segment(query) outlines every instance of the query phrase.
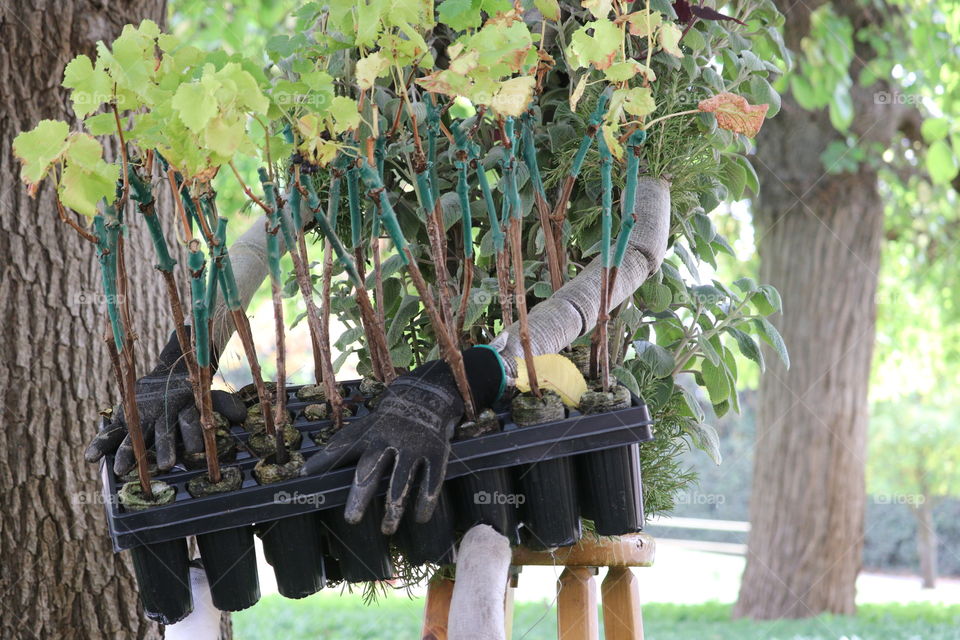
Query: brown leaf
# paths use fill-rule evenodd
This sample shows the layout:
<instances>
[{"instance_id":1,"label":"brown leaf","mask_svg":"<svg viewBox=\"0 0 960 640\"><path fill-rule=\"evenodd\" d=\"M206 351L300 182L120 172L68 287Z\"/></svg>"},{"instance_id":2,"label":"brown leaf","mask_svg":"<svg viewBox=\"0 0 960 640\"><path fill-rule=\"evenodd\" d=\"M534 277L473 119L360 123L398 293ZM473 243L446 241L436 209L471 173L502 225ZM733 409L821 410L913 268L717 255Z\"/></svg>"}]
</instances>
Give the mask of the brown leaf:
<instances>
[{"instance_id":1,"label":"brown leaf","mask_svg":"<svg viewBox=\"0 0 960 640\"><path fill-rule=\"evenodd\" d=\"M769 106L765 104L759 105L750 105L744 97L731 93L725 92L708 99L702 100L698 105L699 111L714 113L716 117L718 126L736 133L740 133L748 137L755 137L760 130Z\"/></svg>"}]
</instances>

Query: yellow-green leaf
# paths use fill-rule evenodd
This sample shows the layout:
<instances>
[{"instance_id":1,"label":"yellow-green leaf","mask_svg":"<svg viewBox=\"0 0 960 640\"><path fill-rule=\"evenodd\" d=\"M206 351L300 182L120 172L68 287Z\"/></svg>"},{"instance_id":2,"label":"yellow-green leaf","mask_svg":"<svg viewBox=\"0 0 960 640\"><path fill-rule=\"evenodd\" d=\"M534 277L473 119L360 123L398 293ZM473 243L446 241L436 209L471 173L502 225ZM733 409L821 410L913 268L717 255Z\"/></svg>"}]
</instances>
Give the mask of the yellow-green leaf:
<instances>
[{"instance_id":1,"label":"yellow-green leaf","mask_svg":"<svg viewBox=\"0 0 960 640\"><path fill-rule=\"evenodd\" d=\"M69 128L66 122L51 120L41 120L33 130L18 134L13 142L13 153L22 162L21 175L22 180L35 192L35 185L43 179L53 162L59 158L66 148Z\"/></svg>"},{"instance_id":2,"label":"yellow-green leaf","mask_svg":"<svg viewBox=\"0 0 960 640\"><path fill-rule=\"evenodd\" d=\"M541 389L555 391L567 406L576 407L579 403L580 398L587 390L587 385L583 376L572 361L559 354L546 354L533 357L537 383ZM517 368L516 386L521 391L530 391L530 380L525 361L521 358L516 358Z\"/></svg>"}]
</instances>

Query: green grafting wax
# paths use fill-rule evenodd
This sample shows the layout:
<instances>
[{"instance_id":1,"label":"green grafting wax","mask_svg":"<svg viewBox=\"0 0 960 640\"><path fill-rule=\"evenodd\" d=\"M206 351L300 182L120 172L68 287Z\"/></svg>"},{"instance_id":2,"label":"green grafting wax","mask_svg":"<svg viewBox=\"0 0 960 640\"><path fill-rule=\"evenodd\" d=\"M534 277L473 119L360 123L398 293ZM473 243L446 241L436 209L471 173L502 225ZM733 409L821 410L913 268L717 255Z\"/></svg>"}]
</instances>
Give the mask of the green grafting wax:
<instances>
[{"instance_id":1,"label":"green grafting wax","mask_svg":"<svg viewBox=\"0 0 960 640\"><path fill-rule=\"evenodd\" d=\"M375 170L365 162L361 169L361 176L370 191L376 191L380 210L380 215L386 227L400 254L403 264L408 264L409 260L406 254L407 242L403 235L394 211L381 181Z\"/></svg>"},{"instance_id":2,"label":"green grafting wax","mask_svg":"<svg viewBox=\"0 0 960 640\"><path fill-rule=\"evenodd\" d=\"M439 188L436 167L436 156L437 138L440 132L440 117L438 111L430 98L425 101L427 112L428 149L427 156L431 190L433 194L437 194Z\"/></svg>"},{"instance_id":3,"label":"green grafting wax","mask_svg":"<svg viewBox=\"0 0 960 640\"><path fill-rule=\"evenodd\" d=\"M212 249L220 263L220 285L229 309L234 310L241 310L242 306L227 247L226 238L226 227L228 222L226 218L220 216L215 234L217 246Z\"/></svg>"},{"instance_id":4,"label":"green grafting wax","mask_svg":"<svg viewBox=\"0 0 960 640\"><path fill-rule=\"evenodd\" d=\"M208 317L215 307L217 298L218 289L218 285L222 277L220 267L218 261L211 256L210 266L208 274L208 278L206 288L206 306Z\"/></svg>"},{"instance_id":5,"label":"green grafting wax","mask_svg":"<svg viewBox=\"0 0 960 640\"><path fill-rule=\"evenodd\" d=\"M429 167L416 175L417 189L420 203L425 213L425 219L431 216L436 205L429 179Z\"/></svg>"},{"instance_id":6,"label":"green grafting wax","mask_svg":"<svg viewBox=\"0 0 960 640\"><path fill-rule=\"evenodd\" d=\"M545 191L537 160L536 150L533 135L533 129L529 112L526 112L521 119L521 138L523 146L523 155L524 161L528 169L534 187L536 191L542 198L546 199Z\"/></svg>"},{"instance_id":7,"label":"green grafting wax","mask_svg":"<svg viewBox=\"0 0 960 640\"><path fill-rule=\"evenodd\" d=\"M93 224L94 232L98 240L97 244L98 258L101 268L101 278L106 298L107 311L116 348L118 353L123 351L124 333L118 317L115 263L116 255L116 234L114 230L108 230L105 224L104 217L100 214L96 214Z\"/></svg>"},{"instance_id":8,"label":"green grafting wax","mask_svg":"<svg viewBox=\"0 0 960 640\"><path fill-rule=\"evenodd\" d=\"M574 178L578 176L587 153L595 136L595 130L594 134L590 134L589 130L598 127L603 118L609 98L609 94L605 92L599 96L597 104L590 117L588 125L588 131L583 138L574 159L569 175Z\"/></svg>"},{"instance_id":9,"label":"green grafting wax","mask_svg":"<svg viewBox=\"0 0 960 640\"><path fill-rule=\"evenodd\" d=\"M275 185L269 179L265 169L259 168L258 173L263 189L268 210L266 214L267 250L269 267L271 278L275 283L281 283L280 256L279 239L280 225L277 205Z\"/></svg>"},{"instance_id":10,"label":"green grafting wax","mask_svg":"<svg viewBox=\"0 0 960 640\"><path fill-rule=\"evenodd\" d=\"M508 143L507 150L507 160L504 164L504 196L509 202L509 210L511 215L518 219L521 217L521 203L517 186L516 177L516 158L515 154L516 138L514 131L514 122L512 117L508 117L505 121L505 125L504 129Z\"/></svg>"},{"instance_id":11,"label":"green grafting wax","mask_svg":"<svg viewBox=\"0 0 960 640\"><path fill-rule=\"evenodd\" d=\"M478 146L472 143L469 147L470 157L471 161L475 163L477 177L481 190L490 222L494 249L498 253L504 248L505 240L501 226L501 222L498 218L491 188L482 163L479 158Z\"/></svg>"},{"instance_id":12,"label":"green grafting wax","mask_svg":"<svg viewBox=\"0 0 960 640\"><path fill-rule=\"evenodd\" d=\"M612 156L605 139L602 135L598 135L597 140L600 156L601 192L602 196L601 261L604 267L610 268L610 247L612 223Z\"/></svg>"},{"instance_id":13,"label":"green grafting wax","mask_svg":"<svg viewBox=\"0 0 960 640\"><path fill-rule=\"evenodd\" d=\"M208 319L208 309L206 305L206 289L203 274L206 264L205 258L200 250L190 252L188 263L191 274L191 286L193 321L193 331L198 365L202 368L210 366L209 326Z\"/></svg>"},{"instance_id":14,"label":"green grafting wax","mask_svg":"<svg viewBox=\"0 0 960 640\"><path fill-rule=\"evenodd\" d=\"M320 202L312 183L308 183L308 205L313 212L315 220L326 239L329 240L340 262L357 287L365 287L350 256L332 227L328 218L320 212Z\"/></svg>"},{"instance_id":15,"label":"green grafting wax","mask_svg":"<svg viewBox=\"0 0 960 640\"><path fill-rule=\"evenodd\" d=\"M289 185L289 189L290 193L287 205L289 207L291 219L295 229L299 232L303 227L303 221L301 213L301 207L302 197L300 192L296 185L291 182Z\"/></svg>"},{"instance_id":16,"label":"green grafting wax","mask_svg":"<svg viewBox=\"0 0 960 640\"><path fill-rule=\"evenodd\" d=\"M362 231L362 220L359 196L359 169L355 166L348 168L347 175L348 199L350 216L351 236L351 248L356 249L360 246Z\"/></svg>"},{"instance_id":17,"label":"green grafting wax","mask_svg":"<svg viewBox=\"0 0 960 640\"><path fill-rule=\"evenodd\" d=\"M646 139L646 131L638 128L628 139L626 157L626 182L622 198L626 205L621 217L621 226L618 237L613 262L614 266L619 267L623 261L633 227L636 221L635 200L639 169L639 155L640 147Z\"/></svg>"},{"instance_id":18,"label":"green grafting wax","mask_svg":"<svg viewBox=\"0 0 960 640\"><path fill-rule=\"evenodd\" d=\"M469 259L473 257L472 213L470 208L469 191L469 144L461 127L457 126L453 129L455 143L458 152L455 164L458 171L457 191L460 204L465 257Z\"/></svg>"}]
</instances>

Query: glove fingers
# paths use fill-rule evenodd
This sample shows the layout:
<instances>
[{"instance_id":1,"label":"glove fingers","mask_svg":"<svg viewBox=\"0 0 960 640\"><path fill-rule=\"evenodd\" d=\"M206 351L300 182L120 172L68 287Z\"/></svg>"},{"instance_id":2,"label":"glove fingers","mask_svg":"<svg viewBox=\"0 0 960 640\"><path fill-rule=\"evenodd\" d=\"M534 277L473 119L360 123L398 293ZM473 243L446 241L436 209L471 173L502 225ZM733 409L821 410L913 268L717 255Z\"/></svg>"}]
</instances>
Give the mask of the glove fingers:
<instances>
[{"instance_id":1,"label":"glove fingers","mask_svg":"<svg viewBox=\"0 0 960 640\"><path fill-rule=\"evenodd\" d=\"M185 452L188 454L198 454L204 452L204 446L202 428L200 424L199 413L197 409L194 405L190 405L181 411L178 417L178 425Z\"/></svg>"},{"instance_id":2,"label":"glove fingers","mask_svg":"<svg viewBox=\"0 0 960 640\"><path fill-rule=\"evenodd\" d=\"M114 463L114 473L121 476L126 474L136 466L136 458L131 438L129 433L124 439L117 451ZM153 424L143 427L143 433L146 447L149 448L153 441L154 429Z\"/></svg>"},{"instance_id":3,"label":"glove fingers","mask_svg":"<svg viewBox=\"0 0 960 640\"><path fill-rule=\"evenodd\" d=\"M161 416L156 424L155 431L155 441L156 461L159 470L166 471L173 467L176 463L176 435L178 431L178 413L169 409L165 416Z\"/></svg>"},{"instance_id":4,"label":"glove fingers","mask_svg":"<svg viewBox=\"0 0 960 640\"><path fill-rule=\"evenodd\" d=\"M88 445L85 451L84 456L86 461L91 463L96 462L109 453L115 452L127 433L126 425L124 421L118 417L110 421L104 420L103 427L95 436Z\"/></svg>"},{"instance_id":5,"label":"glove fingers","mask_svg":"<svg viewBox=\"0 0 960 640\"><path fill-rule=\"evenodd\" d=\"M345 520L351 524L359 523L367 507L377 491L384 473L396 456L396 450L390 447L378 446L371 446L363 455L358 463L353 484L348 497L345 512Z\"/></svg>"},{"instance_id":6,"label":"glove fingers","mask_svg":"<svg viewBox=\"0 0 960 640\"><path fill-rule=\"evenodd\" d=\"M331 437L326 447L309 458L305 463L303 475L312 475L324 472L354 462L360 458L365 448L365 436L369 428L369 423L365 420L357 420L349 423Z\"/></svg>"},{"instance_id":7,"label":"glove fingers","mask_svg":"<svg viewBox=\"0 0 960 640\"><path fill-rule=\"evenodd\" d=\"M417 523L425 523L430 520L437 505L444 478L449 455L448 449L440 459L425 459L420 489L415 510L415 518Z\"/></svg>"},{"instance_id":8,"label":"glove fingers","mask_svg":"<svg viewBox=\"0 0 960 640\"><path fill-rule=\"evenodd\" d=\"M247 409L245 404L234 394L221 390L215 390L211 392L213 410L220 414L232 424L242 424L246 418L247 414Z\"/></svg>"},{"instance_id":9,"label":"glove fingers","mask_svg":"<svg viewBox=\"0 0 960 640\"><path fill-rule=\"evenodd\" d=\"M391 535L396 532L403 514L406 502L412 488L413 479L419 467L424 460L398 454L397 461L391 476L387 497L384 517L381 524L381 532L385 535Z\"/></svg>"}]
</instances>

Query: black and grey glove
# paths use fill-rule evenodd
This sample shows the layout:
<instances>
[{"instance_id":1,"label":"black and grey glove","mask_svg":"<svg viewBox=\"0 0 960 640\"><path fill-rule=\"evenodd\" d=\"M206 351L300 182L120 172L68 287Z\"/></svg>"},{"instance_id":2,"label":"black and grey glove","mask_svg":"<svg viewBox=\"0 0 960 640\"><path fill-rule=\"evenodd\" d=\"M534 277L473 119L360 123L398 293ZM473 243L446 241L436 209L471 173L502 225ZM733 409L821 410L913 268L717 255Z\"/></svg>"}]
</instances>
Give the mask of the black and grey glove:
<instances>
[{"instance_id":1,"label":"black and grey glove","mask_svg":"<svg viewBox=\"0 0 960 640\"><path fill-rule=\"evenodd\" d=\"M147 446L154 446L157 466L161 470L168 470L176 464L177 436L179 432L187 454L203 452L202 431L185 362L177 337L173 334L161 353L156 367L146 376L137 381L135 391L141 426ZM106 420L103 428L86 448L85 459L94 463L107 454L115 452L114 472L122 476L135 466L136 462L132 444L121 407L110 420ZM233 421L246 412L244 406L229 393L213 392L213 408Z\"/></svg>"},{"instance_id":2,"label":"black and grey glove","mask_svg":"<svg viewBox=\"0 0 960 640\"><path fill-rule=\"evenodd\" d=\"M384 473L391 469L384 518L380 529L388 536L396 531L412 488L419 482L420 489L415 509L416 521L426 523L432 516L444 478L454 429L463 418L464 404L449 366L444 361L431 361L396 379L388 386L375 411L367 417L351 422L332 437L325 449L306 461L304 474L317 474L358 461L354 481L346 504L345 517L348 522L357 523L376 492ZM496 351L484 346L463 351L464 361L475 404L478 410L492 405L503 391L506 380L502 361Z\"/></svg>"}]
</instances>

